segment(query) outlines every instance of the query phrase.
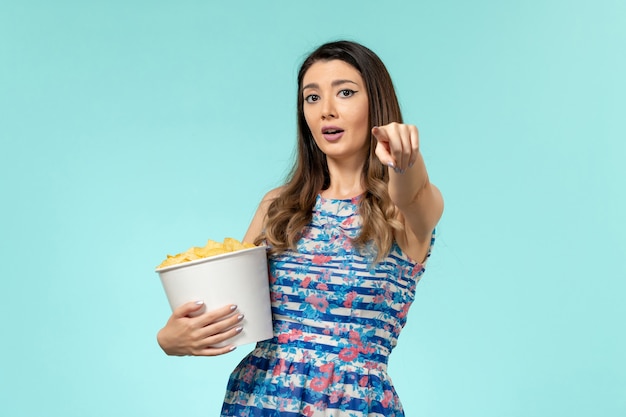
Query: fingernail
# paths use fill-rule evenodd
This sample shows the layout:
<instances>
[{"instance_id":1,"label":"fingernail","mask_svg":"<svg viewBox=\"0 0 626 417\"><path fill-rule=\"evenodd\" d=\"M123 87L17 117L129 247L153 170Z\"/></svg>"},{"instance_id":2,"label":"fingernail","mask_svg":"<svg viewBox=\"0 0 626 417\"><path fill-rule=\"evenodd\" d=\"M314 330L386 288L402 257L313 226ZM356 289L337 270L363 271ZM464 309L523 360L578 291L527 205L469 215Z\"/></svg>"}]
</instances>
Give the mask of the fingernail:
<instances>
[{"instance_id":1,"label":"fingernail","mask_svg":"<svg viewBox=\"0 0 626 417\"><path fill-rule=\"evenodd\" d=\"M413 168L411 167L415 164L412 162L408 164L410 165L407 167L411 168Z\"/></svg>"},{"instance_id":2,"label":"fingernail","mask_svg":"<svg viewBox=\"0 0 626 417\"><path fill-rule=\"evenodd\" d=\"M392 162L388 162L387 165L387 166L391 168L396 169L395 166L396 165Z\"/></svg>"},{"instance_id":3,"label":"fingernail","mask_svg":"<svg viewBox=\"0 0 626 417\"><path fill-rule=\"evenodd\" d=\"M240 333L243 329L243 326L239 326L241 327L238 327L234 330L236 330L236 333Z\"/></svg>"},{"instance_id":4,"label":"fingernail","mask_svg":"<svg viewBox=\"0 0 626 417\"><path fill-rule=\"evenodd\" d=\"M236 349L236 346L233 346L229 348L229 351L232 351Z\"/></svg>"},{"instance_id":5,"label":"fingernail","mask_svg":"<svg viewBox=\"0 0 626 417\"><path fill-rule=\"evenodd\" d=\"M244 317L243 313L242 315L241 313L238 317L238 319L239 321L243 319Z\"/></svg>"},{"instance_id":6,"label":"fingernail","mask_svg":"<svg viewBox=\"0 0 626 417\"><path fill-rule=\"evenodd\" d=\"M204 301L200 300L199 300L194 303L197 305L203 305L204 303Z\"/></svg>"},{"instance_id":7,"label":"fingernail","mask_svg":"<svg viewBox=\"0 0 626 417\"><path fill-rule=\"evenodd\" d=\"M399 168L395 167L394 166L394 171L399 174L403 174L405 171Z\"/></svg>"},{"instance_id":8,"label":"fingernail","mask_svg":"<svg viewBox=\"0 0 626 417\"><path fill-rule=\"evenodd\" d=\"M237 309L237 305L231 305L230 308L231 311L233 311Z\"/></svg>"}]
</instances>

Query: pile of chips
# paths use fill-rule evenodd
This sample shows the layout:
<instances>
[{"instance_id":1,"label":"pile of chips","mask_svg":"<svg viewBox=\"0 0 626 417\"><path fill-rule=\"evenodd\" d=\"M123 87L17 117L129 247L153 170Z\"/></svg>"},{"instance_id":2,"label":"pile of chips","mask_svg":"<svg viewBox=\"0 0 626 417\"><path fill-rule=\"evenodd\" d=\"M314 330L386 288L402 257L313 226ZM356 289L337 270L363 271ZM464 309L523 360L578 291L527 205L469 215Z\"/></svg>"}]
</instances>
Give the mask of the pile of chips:
<instances>
[{"instance_id":1,"label":"pile of chips","mask_svg":"<svg viewBox=\"0 0 626 417\"><path fill-rule=\"evenodd\" d=\"M255 245L250 243L243 243L233 238L225 238L222 243L215 241L209 239L207 243L204 247L192 247L185 252L174 255L167 255L167 258L156 268L158 269L191 261L217 255L255 247Z\"/></svg>"}]
</instances>

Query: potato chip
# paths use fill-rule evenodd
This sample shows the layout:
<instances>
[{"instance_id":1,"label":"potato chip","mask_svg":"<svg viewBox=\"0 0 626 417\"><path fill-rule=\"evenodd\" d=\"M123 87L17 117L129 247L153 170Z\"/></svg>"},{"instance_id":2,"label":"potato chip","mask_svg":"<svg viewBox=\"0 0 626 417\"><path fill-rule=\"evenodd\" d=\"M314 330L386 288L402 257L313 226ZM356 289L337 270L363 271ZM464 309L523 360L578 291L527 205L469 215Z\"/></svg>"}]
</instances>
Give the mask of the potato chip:
<instances>
[{"instance_id":1,"label":"potato chip","mask_svg":"<svg viewBox=\"0 0 626 417\"><path fill-rule=\"evenodd\" d=\"M190 247L187 251L174 255L167 255L166 259L157 267L157 269L179 264L226 253L256 247L254 244L248 243L243 243L234 238L226 237L222 243L209 239L204 247Z\"/></svg>"}]
</instances>

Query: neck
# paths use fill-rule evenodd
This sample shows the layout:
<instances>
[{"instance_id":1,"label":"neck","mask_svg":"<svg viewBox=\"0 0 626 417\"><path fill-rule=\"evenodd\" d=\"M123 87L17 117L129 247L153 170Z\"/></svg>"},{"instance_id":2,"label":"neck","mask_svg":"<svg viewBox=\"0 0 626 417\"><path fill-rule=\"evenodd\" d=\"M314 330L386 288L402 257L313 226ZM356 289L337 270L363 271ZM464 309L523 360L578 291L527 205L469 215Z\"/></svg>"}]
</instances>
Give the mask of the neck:
<instances>
[{"instance_id":1,"label":"neck","mask_svg":"<svg viewBox=\"0 0 626 417\"><path fill-rule=\"evenodd\" d=\"M330 178L330 182L329 187L321 192L321 195L326 198L337 199L342 199L351 198L359 195L364 192L362 181L362 174L363 162L353 161L351 164L344 161L340 163L330 159L327 160Z\"/></svg>"}]
</instances>

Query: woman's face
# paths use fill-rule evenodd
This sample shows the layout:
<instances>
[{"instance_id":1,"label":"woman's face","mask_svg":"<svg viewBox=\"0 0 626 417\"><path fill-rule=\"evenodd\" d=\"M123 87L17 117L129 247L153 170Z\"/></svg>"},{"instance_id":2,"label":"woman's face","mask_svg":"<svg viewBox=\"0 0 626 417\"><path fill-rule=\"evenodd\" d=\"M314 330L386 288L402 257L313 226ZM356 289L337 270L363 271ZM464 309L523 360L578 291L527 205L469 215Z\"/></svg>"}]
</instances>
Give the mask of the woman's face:
<instances>
[{"instance_id":1,"label":"woman's face","mask_svg":"<svg viewBox=\"0 0 626 417\"><path fill-rule=\"evenodd\" d=\"M369 110L368 97L362 75L353 67L342 60L316 61L307 71L303 78L301 93L304 99L303 106L304 117L317 145L328 159L342 160L358 158L364 158L367 154L370 131L369 122Z\"/></svg>"}]
</instances>

